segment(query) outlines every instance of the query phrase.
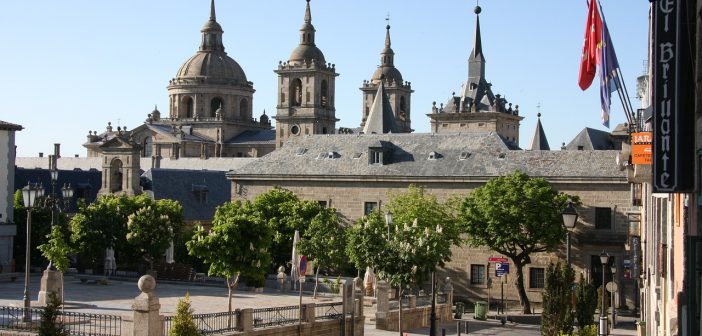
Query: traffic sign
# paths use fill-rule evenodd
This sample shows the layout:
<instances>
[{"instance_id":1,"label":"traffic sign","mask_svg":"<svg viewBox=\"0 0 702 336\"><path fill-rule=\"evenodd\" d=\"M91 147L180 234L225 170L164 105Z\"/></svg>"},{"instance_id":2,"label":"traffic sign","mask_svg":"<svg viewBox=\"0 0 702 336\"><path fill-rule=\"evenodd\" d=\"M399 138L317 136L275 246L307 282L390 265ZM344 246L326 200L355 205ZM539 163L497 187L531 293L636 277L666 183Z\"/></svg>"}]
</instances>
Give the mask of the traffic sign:
<instances>
[{"instance_id":1,"label":"traffic sign","mask_svg":"<svg viewBox=\"0 0 702 336\"><path fill-rule=\"evenodd\" d=\"M495 276L500 277L504 276L504 274L508 274L509 272L509 263L505 262L497 262L496 265L495 272Z\"/></svg>"},{"instance_id":2,"label":"traffic sign","mask_svg":"<svg viewBox=\"0 0 702 336\"><path fill-rule=\"evenodd\" d=\"M508 263L508 259L505 257L489 257L488 260L490 262Z\"/></svg>"},{"instance_id":3,"label":"traffic sign","mask_svg":"<svg viewBox=\"0 0 702 336\"><path fill-rule=\"evenodd\" d=\"M305 255L301 256L299 264L299 273L302 277L303 276L306 274L307 264L307 259Z\"/></svg>"},{"instance_id":4,"label":"traffic sign","mask_svg":"<svg viewBox=\"0 0 702 336\"><path fill-rule=\"evenodd\" d=\"M611 293L617 292L618 290L618 285L616 282L612 281L611 281L607 283L605 287L607 291L608 291Z\"/></svg>"}]
</instances>

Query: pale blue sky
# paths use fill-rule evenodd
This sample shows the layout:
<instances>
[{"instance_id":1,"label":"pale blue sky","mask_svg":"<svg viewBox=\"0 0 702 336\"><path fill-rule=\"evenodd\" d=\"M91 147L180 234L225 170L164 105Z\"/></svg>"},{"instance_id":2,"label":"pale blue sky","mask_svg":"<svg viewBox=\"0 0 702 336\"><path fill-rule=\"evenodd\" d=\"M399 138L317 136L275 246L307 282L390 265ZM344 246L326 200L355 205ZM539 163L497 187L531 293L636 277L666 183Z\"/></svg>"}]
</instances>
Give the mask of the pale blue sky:
<instances>
[{"instance_id":1,"label":"pale blue sky","mask_svg":"<svg viewBox=\"0 0 702 336\"><path fill-rule=\"evenodd\" d=\"M110 1L66 0L5 1L0 12L0 40L4 52L0 53L0 64L4 65L0 89L4 98L0 120L20 124L26 128L17 134L18 156L36 156L38 152L51 153L55 142L62 143L63 156L85 155L84 143L89 130L103 132L108 121L133 129L144 122L156 103L164 116L168 114L167 85L182 63L196 52L200 41L200 29L209 16L209 0L132 0ZM340 74L336 82L337 127L358 127L361 116L361 93L358 88L371 76L378 64L385 36L386 15L390 13L391 34L396 66L415 91L411 100L412 125L416 132L428 132L432 101L445 102L467 77L467 59L472 46L475 22L474 1L460 0L421 1L417 0L312 0L311 5L317 45ZM587 8L584 0L482 0L481 26L487 80L493 84L493 90L519 106L523 117L520 146L526 149L533 135L539 102L545 131L552 149L571 140L584 126L601 129L599 89L597 79L585 93L578 88L577 81ZM224 30L223 40L228 54L240 64L256 90L253 102L255 118L265 109L268 115L275 115L277 76L273 71L281 60L285 61L298 43L298 31L303 21L305 0L270 0L248 1L218 0L216 17ZM633 105L637 109L635 78L643 73L646 56L649 2L644 0L601 0L608 24ZM612 126L625 121L619 98L612 98Z\"/></svg>"}]
</instances>

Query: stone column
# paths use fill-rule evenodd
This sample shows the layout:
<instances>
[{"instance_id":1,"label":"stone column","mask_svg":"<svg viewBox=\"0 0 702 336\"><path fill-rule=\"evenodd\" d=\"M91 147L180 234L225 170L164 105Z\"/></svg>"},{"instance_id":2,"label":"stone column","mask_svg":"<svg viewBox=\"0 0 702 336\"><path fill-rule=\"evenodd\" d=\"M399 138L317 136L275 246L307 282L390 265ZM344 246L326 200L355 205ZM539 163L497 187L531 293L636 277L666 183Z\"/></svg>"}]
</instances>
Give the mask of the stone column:
<instances>
[{"instance_id":1,"label":"stone column","mask_svg":"<svg viewBox=\"0 0 702 336\"><path fill-rule=\"evenodd\" d=\"M51 292L57 293L59 299L63 300L62 294L63 288L63 284L62 273L56 270L46 269L43 273L40 284L40 290L38 296L38 303L42 306L46 306L49 302L49 296Z\"/></svg>"},{"instance_id":2,"label":"stone column","mask_svg":"<svg viewBox=\"0 0 702 336\"><path fill-rule=\"evenodd\" d=\"M132 306L134 313L133 336L162 336L163 323L159 315L160 304L158 299L153 292L156 286L156 281L151 275L143 275L138 282L138 286L142 293L136 297Z\"/></svg>"},{"instance_id":3,"label":"stone column","mask_svg":"<svg viewBox=\"0 0 702 336\"><path fill-rule=\"evenodd\" d=\"M240 310L239 319L237 322L237 326L240 332L249 332L253 330L253 309L249 308L245 308L247 309L242 309Z\"/></svg>"},{"instance_id":4,"label":"stone column","mask_svg":"<svg viewBox=\"0 0 702 336\"><path fill-rule=\"evenodd\" d=\"M389 310L389 286L387 282L383 280L377 281L377 312L382 312L387 313Z\"/></svg>"}]
</instances>

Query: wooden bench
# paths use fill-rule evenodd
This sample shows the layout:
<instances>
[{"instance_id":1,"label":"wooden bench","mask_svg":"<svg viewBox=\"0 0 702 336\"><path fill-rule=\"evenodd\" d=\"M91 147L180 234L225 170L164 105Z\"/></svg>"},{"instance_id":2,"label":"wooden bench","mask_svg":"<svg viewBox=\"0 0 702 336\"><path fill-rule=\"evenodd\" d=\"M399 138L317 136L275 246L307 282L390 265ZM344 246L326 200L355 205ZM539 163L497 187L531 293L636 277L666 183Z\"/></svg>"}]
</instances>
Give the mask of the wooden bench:
<instances>
[{"instance_id":1,"label":"wooden bench","mask_svg":"<svg viewBox=\"0 0 702 336\"><path fill-rule=\"evenodd\" d=\"M109 281L107 276L88 274L73 274L74 278L79 279L82 283L86 283L90 280L91 281L93 281L98 284L108 285Z\"/></svg>"},{"instance_id":2,"label":"wooden bench","mask_svg":"<svg viewBox=\"0 0 702 336\"><path fill-rule=\"evenodd\" d=\"M5 273L0 273L0 280L5 279L10 279L10 281L14 282L17 278L23 276L23 273L15 272L7 272Z\"/></svg>"}]
</instances>

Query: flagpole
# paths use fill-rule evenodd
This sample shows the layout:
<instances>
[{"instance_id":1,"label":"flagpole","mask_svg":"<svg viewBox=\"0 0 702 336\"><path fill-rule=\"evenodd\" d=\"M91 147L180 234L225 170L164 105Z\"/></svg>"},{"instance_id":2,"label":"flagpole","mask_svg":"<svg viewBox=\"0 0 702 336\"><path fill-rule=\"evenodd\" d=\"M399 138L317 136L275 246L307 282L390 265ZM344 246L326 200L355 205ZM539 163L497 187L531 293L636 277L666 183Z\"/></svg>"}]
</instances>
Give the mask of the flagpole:
<instances>
[{"instance_id":1,"label":"flagpole","mask_svg":"<svg viewBox=\"0 0 702 336\"><path fill-rule=\"evenodd\" d=\"M623 90L623 95L626 100L622 100L622 104L628 108L628 115L627 119L630 119L630 124L637 128L634 129L637 130L639 121L635 119L634 111L631 103L629 98L628 91L626 87L625 82L622 80L623 76L621 71L621 67L617 67L617 80L621 86L621 90ZM620 88L618 85L618 91ZM621 100L621 93L620 98Z\"/></svg>"}]
</instances>

